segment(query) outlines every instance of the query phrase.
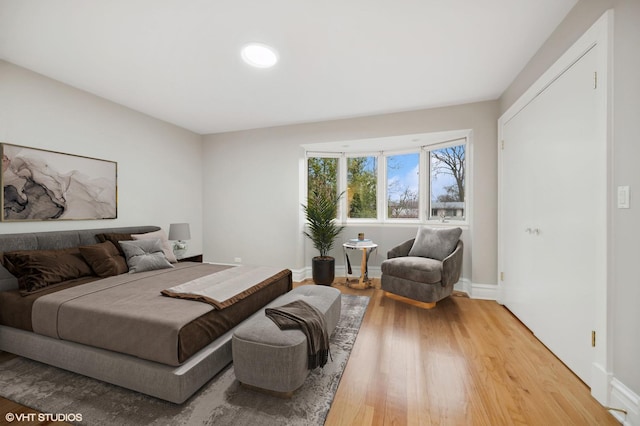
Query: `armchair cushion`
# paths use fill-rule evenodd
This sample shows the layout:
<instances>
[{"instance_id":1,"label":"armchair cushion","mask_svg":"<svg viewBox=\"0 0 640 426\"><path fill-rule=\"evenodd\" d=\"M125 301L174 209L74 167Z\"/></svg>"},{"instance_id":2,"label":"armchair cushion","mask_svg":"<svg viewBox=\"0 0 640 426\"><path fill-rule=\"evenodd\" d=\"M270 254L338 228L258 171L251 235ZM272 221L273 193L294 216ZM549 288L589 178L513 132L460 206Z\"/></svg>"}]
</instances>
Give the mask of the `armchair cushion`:
<instances>
[{"instance_id":1,"label":"armchair cushion","mask_svg":"<svg viewBox=\"0 0 640 426\"><path fill-rule=\"evenodd\" d=\"M442 262L437 260L428 258L407 256L408 257L399 257L385 260L381 265L382 273L384 275L392 276L408 280L426 284L435 284L441 282L442 274Z\"/></svg>"},{"instance_id":2,"label":"armchair cushion","mask_svg":"<svg viewBox=\"0 0 640 426\"><path fill-rule=\"evenodd\" d=\"M447 228L437 229L426 227L420 227L414 242L409 252L409 256L430 258L442 261L453 252L460 238L462 232L462 228Z\"/></svg>"}]
</instances>

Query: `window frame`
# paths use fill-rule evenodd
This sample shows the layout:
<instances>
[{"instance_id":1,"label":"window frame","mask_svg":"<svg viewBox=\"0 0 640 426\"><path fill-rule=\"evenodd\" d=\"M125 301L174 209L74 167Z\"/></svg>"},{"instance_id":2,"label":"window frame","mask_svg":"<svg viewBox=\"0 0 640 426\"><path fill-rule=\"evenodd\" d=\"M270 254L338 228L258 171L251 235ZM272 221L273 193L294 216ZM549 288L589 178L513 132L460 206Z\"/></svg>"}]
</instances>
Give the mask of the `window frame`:
<instances>
[{"instance_id":1,"label":"window frame","mask_svg":"<svg viewBox=\"0 0 640 426\"><path fill-rule=\"evenodd\" d=\"M421 147L425 153L425 159L429 181L429 187L427 191L427 204L424 211L426 218L426 223L442 222L442 220L431 216L432 205L431 196L431 188L432 184L431 179L431 173L432 173L430 157L431 152L450 147L465 145L465 167L464 174L465 178L464 183L465 188L464 215L462 220L453 219L446 217L444 223L462 223L467 224L469 211L468 192L469 163L468 159L469 149L469 138L462 138L454 140L448 141ZM462 143L459 141L465 141Z\"/></svg>"},{"instance_id":2,"label":"window frame","mask_svg":"<svg viewBox=\"0 0 640 426\"><path fill-rule=\"evenodd\" d=\"M471 131L461 131L451 137L434 140L433 143L421 143L414 146L397 149L372 150L352 150L347 152L336 150L319 151L315 150L305 150L305 170L303 194L305 201L308 195L308 158L338 158L337 174L338 194L343 192L347 195L348 181L347 158L362 157L377 157L377 180L376 184L377 210L377 218L348 218L348 212L349 206L347 196L343 196L338 207L337 221L343 225L363 224L374 225L386 224L393 225L420 225L424 224L435 225L441 224L448 225L469 226L471 218L471 208L470 203L472 192L472 183L470 179L472 166L471 162L472 138ZM436 150L458 145L465 145L465 188L464 215L462 219L447 217L443 220L431 217L431 175L430 152ZM419 211L418 218L396 218L388 217L388 172L388 157L413 153L419 154Z\"/></svg>"}]
</instances>

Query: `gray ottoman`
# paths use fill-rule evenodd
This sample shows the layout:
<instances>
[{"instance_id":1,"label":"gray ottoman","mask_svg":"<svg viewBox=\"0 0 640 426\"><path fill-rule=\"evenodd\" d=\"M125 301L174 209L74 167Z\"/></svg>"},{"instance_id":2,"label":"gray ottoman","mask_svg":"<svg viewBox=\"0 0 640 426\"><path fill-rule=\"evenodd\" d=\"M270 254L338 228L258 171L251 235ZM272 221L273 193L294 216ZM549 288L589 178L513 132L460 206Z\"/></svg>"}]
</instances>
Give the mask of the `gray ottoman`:
<instances>
[{"instance_id":1,"label":"gray ottoman","mask_svg":"<svg viewBox=\"0 0 640 426\"><path fill-rule=\"evenodd\" d=\"M232 353L234 369L237 380L242 384L290 396L292 392L301 386L308 374L307 343L305 334L300 330L280 330L276 324L264 314L264 308L237 327L232 338ZM341 307L341 292L336 288L314 285L305 285L296 288L272 301L267 307L278 307L296 300L302 300L313 306L325 314L326 324L330 334L334 330L340 317Z\"/></svg>"}]
</instances>

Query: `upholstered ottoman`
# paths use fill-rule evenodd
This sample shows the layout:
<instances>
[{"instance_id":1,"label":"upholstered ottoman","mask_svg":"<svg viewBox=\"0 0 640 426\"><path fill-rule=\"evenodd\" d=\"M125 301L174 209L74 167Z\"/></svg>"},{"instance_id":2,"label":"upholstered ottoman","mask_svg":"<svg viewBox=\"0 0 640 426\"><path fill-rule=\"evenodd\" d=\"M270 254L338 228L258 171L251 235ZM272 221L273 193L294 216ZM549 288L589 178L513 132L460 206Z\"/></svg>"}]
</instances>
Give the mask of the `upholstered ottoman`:
<instances>
[{"instance_id":1,"label":"upholstered ottoman","mask_svg":"<svg viewBox=\"0 0 640 426\"><path fill-rule=\"evenodd\" d=\"M301 386L308 374L307 342L305 334L300 329L282 330L269 318L265 316L264 308L255 315L248 319L235 330L232 339L232 354L235 374L238 381L245 385L290 396L292 392ZM326 323L329 333L333 332L340 317L341 307L341 294L339 290L328 286L307 285L296 288L272 301L267 307L278 307L296 300L302 300L313 306L325 315Z\"/></svg>"}]
</instances>

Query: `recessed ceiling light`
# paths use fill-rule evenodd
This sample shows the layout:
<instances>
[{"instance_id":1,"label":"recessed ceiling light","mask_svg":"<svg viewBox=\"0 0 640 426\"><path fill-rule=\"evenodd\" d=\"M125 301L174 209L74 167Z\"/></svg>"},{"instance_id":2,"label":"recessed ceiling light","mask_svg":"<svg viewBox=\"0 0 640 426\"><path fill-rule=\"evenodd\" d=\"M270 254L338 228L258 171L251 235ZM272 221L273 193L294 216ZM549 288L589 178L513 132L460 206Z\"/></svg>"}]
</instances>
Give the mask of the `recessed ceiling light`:
<instances>
[{"instance_id":1,"label":"recessed ceiling light","mask_svg":"<svg viewBox=\"0 0 640 426\"><path fill-rule=\"evenodd\" d=\"M241 56L245 62L252 66L260 68L268 68L274 66L278 60L277 52L271 47L267 45L259 43L252 43L242 47Z\"/></svg>"}]
</instances>

